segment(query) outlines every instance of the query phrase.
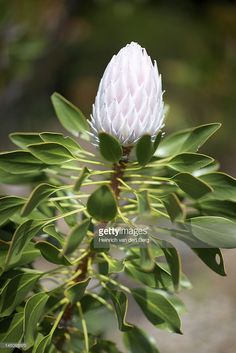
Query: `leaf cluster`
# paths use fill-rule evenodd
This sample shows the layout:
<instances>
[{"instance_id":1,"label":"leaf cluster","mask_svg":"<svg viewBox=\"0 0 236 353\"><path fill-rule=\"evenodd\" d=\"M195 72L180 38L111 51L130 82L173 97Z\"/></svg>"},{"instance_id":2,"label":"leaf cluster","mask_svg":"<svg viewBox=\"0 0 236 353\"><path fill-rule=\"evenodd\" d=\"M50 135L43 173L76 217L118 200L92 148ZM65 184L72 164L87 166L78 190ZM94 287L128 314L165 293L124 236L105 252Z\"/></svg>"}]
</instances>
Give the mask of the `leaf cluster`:
<instances>
[{"instance_id":1,"label":"leaf cluster","mask_svg":"<svg viewBox=\"0 0 236 353\"><path fill-rule=\"evenodd\" d=\"M25 342L27 347L22 349L29 353L79 352L116 353L120 352L114 343L104 339L99 317L114 317L117 321L117 328L123 333L124 343L128 352L158 352L156 346L143 330L127 319L130 298L134 299L145 317L157 328L181 334L181 315L185 307L177 295L179 290L190 288L191 284L182 271L181 260L178 250L174 246L176 239L186 244L211 270L223 276L225 272L221 248L236 248L236 179L218 170L219 164L212 158L197 151L219 129L220 124L214 123L200 126L163 137L161 133L153 140L151 136L145 135L134 146L124 149L115 137L101 131L98 149L82 147L88 145L89 134L87 121L82 112L57 93L51 97L58 119L67 131L80 139L53 132L31 133L14 133L9 136L18 149L0 154L0 182L4 184L28 186L29 192L26 197L15 195L2 195L0 202L0 342ZM122 223L134 229L140 222L149 226L150 243L144 248L119 246L119 258L113 248L97 249L94 243L94 235L98 227ZM121 282L125 275L133 282L131 290ZM13 352L14 348L6 348L7 353ZM48 271L43 270L45 265L50 266Z\"/></svg>"}]
</instances>

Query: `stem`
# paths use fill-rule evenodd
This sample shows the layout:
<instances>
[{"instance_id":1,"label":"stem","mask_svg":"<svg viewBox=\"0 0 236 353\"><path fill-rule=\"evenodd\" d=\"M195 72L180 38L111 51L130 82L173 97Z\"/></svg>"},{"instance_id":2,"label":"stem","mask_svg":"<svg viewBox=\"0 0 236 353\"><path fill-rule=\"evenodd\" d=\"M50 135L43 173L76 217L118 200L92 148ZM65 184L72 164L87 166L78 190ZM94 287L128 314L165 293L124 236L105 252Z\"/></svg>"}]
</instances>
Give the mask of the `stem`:
<instances>
[{"instance_id":1,"label":"stem","mask_svg":"<svg viewBox=\"0 0 236 353\"><path fill-rule=\"evenodd\" d=\"M114 192L116 199L118 199L121 191L120 187L124 181L122 180L128 161L128 157L131 151L131 147L127 147L123 149L123 155L121 161L118 163L113 165L113 170L108 170L111 174L111 180L107 182L111 183L111 187ZM92 250L88 249L85 253L80 256L80 258L76 259L74 263L78 263L74 275L69 279L76 283L82 281L86 279L88 273L90 273L92 264L95 254ZM77 307L79 311L81 319L85 342L85 351L89 353L89 345L87 328L80 303L76 303ZM72 319L74 307L69 303L62 317L63 324L67 327L68 322ZM63 335L57 345L57 349L63 350L63 346L65 341L65 335ZM102 184L106 184L106 181L95 181L86 183L83 185ZM110 281L118 286L127 292L130 290L126 287L125 287L111 279ZM108 171L98 171L94 174L106 174ZM96 299L101 301L103 299L97 296L96 295ZM102 163L93 161L93 164L100 164ZM87 160L78 159L78 160L86 162ZM69 213L73 215L73 211ZM104 275L103 280L106 280ZM103 303L105 306L105 299ZM104 221L102 225L105 225ZM89 163L92 161L87 161ZM81 209L84 211L84 208Z\"/></svg>"},{"instance_id":2,"label":"stem","mask_svg":"<svg viewBox=\"0 0 236 353\"><path fill-rule=\"evenodd\" d=\"M81 320L83 330L85 345L85 352L88 353L89 353L89 343L87 327L85 319L83 313L81 306L81 305L79 302L76 304L78 309Z\"/></svg>"},{"instance_id":3,"label":"stem","mask_svg":"<svg viewBox=\"0 0 236 353\"><path fill-rule=\"evenodd\" d=\"M129 154L130 154L132 147L123 147L123 159L121 159L119 163L113 165L113 168L114 172L111 177L111 188L112 188L117 199L119 198L120 194L120 187L122 183L123 182L121 182L126 168L127 166Z\"/></svg>"},{"instance_id":4,"label":"stem","mask_svg":"<svg viewBox=\"0 0 236 353\"><path fill-rule=\"evenodd\" d=\"M131 293L131 290L126 286L125 286L122 284L109 277L103 276L105 275L98 274L97 277L101 282L102 283L106 285L104 282L109 282L119 288L123 290L129 294Z\"/></svg>"}]
</instances>

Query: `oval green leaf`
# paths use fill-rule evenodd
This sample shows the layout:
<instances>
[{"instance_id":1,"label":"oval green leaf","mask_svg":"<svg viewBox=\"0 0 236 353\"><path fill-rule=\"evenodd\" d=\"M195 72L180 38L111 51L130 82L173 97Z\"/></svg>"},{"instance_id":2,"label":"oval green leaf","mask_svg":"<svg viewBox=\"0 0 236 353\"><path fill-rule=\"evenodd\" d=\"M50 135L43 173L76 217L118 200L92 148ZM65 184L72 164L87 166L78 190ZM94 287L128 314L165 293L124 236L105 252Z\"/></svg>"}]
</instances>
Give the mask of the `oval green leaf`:
<instances>
[{"instance_id":1,"label":"oval green leaf","mask_svg":"<svg viewBox=\"0 0 236 353\"><path fill-rule=\"evenodd\" d=\"M228 219L222 217L210 216L202 216L189 219L191 226L191 230L194 236L198 239L212 247L225 248L236 248L236 223Z\"/></svg>"},{"instance_id":2,"label":"oval green leaf","mask_svg":"<svg viewBox=\"0 0 236 353\"><path fill-rule=\"evenodd\" d=\"M20 210L25 201L25 199L19 197L13 196L7 196L0 198L0 225L4 224L6 222L10 220L8 219L18 211Z\"/></svg>"},{"instance_id":3,"label":"oval green leaf","mask_svg":"<svg viewBox=\"0 0 236 353\"><path fill-rule=\"evenodd\" d=\"M219 123L212 123L177 132L168 136L162 140L157 151L157 156L162 157L166 157L173 156L180 153L185 152L197 152L200 147L220 128L221 124Z\"/></svg>"},{"instance_id":4,"label":"oval green leaf","mask_svg":"<svg viewBox=\"0 0 236 353\"><path fill-rule=\"evenodd\" d=\"M171 179L184 191L184 192L194 199L198 199L202 197L211 192L212 192L212 188L207 184L201 180L187 173L180 173L176 175Z\"/></svg>"},{"instance_id":5,"label":"oval green leaf","mask_svg":"<svg viewBox=\"0 0 236 353\"><path fill-rule=\"evenodd\" d=\"M117 213L117 205L112 190L106 185L101 185L96 191L91 194L88 200L87 205L87 209L90 215L96 219L96 220L103 221L108 221L114 219Z\"/></svg>"},{"instance_id":6,"label":"oval green leaf","mask_svg":"<svg viewBox=\"0 0 236 353\"><path fill-rule=\"evenodd\" d=\"M40 136L44 142L54 142L60 144L66 148L72 153L76 153L81 150L81 146L75 141L70 137L66 136L62 136L64 135L59 133L43 132L45 133L40 133Z\"/></svg>"},{"instance_id":7,"label":"oval green leaf","mask_svg":"<svg viewBox=\"0 0 236 353\"><path fill-rule=\"evenodd\" d=\"M42 170L44 166L43 165L42 161L36 158L30 152L26 151L22 151L18 150L20 151L14 151L10 152L0 153L0 168L6 172L8 172L14 174L23 174L33 172L38 172Z\"/></svg>"},{"instance_id":8,"label":"oval green leaf","mask_svg":"<svg viewBox=\"0 0 236 353\"><path fill-rule=\"evenodd\" d=\"M200 179L210 185L214 190L211 194L208 195L208 198L222 200L228 200L235 201L236 203L236 179L224 173L218 172L214 172L216 173L211 173L204 175L201 176Z\"/></svg>"},{"instance_id":9,"label":"oval green leaf","mask_svg":"<svg viewBox=\"0 0 236 353\"><path fill-rule=\"evenodd\" d=\"M27 348L29 348L33 346L35 342L37 331L37 326L43 314L46 303L48 299L49 298L47 294L42 292L34 295L28 299L25 305L24 312L24 338L26 343L27 341Z\"/></svg>"},{"instance_id":10,"label":"oval green leaf","mask_svg":"<svg viewBox=\"0 0 236 353\"><path fill-rule=\"evenodd\" d=\"M41 241L37 243L36 242L36 246L40 251L43 257L48 261L52 263L60 265L69 266L71 265L71 263L61 252L57 247L50 243L45 241Z\"/></svg>"},{"instance_id":11,"label":"oval green leaf","mask_svg":"<svg viewBox=\"0 0 236 353\"><path fill-rule=\"evenodd\" d=\"M65 290L65 295L69 300L72 305L76 304L76 302L80 301L84 295L84 293L90 281L90 278L72 285Z\"/></svg>"},{"instance_id":12,"label":"oval green leaf","mask_svg":"<svg viewBox=\"0 0 236 353\"><path fill-rule=\"evenodd\" d=\"M40 273L24 273L17 275L8 281L3 288L0 299L0 317L7 316L11 314L14 310L25 298L30 291L34 288L35 284L39 279L42 274Z\"/></svg>"},{"instance_id":13,"label":"oval green leaf","mask_svg":"<svg viewBox=\"0 0 236 353\"><path fill-rule=\"evenodd\" d=\"M159 351L156 346L156 345L152 339L142 330L136 327L133 327L133 329L128 331L124 333L124 343L128 350L127 353L159 353Z\"/></svg>"},{"instance_id":14,"label":"oval green leaf","mask_svg":"<svg viewBox=\"0 0 236 353\"><path fill-rule=\"evenodd\" d=\"M182 153L175 156L171 159L168 162L168 167L170 167L178 171L183 172L187 172L191 173L204 167L208 165L214 161L211 157L201 154L195 153Z\"/></svg>"},{"instance_id":15,"label":"oval green leaf","mask_svg":"<svg viewBox=\"0 0 236 353\"><path fill-rule=\"evenodd\" d=\"M144 314L151 323L157 327L165 327L172 331L178 333L182 333L180 328L181 324L179 316L176 310L169 300L165 296L163 291L159 290L155 290L147 288L139 288L137 289L132 289L131 291L134 298L142 310Z\"/></svg>"},{"instance_id":16,"label":"oval green leaf","mask_svg":"<svg viewBox=\"0 0 236 353\"><path fill-rule=\"evenodd\" d=\"M52 103L54 107L57 116L60 122L65 129L77 137L80 132L84 132L84 130L88 130L88 124L87 120L81 111L75 106L61 95L60 94L55 92L51 97Z\"/></svg>"},{"instance_id":17,"label":"oval green leaf","mask_svg":"<svg viewBox=\"0 0 236 353\"><path fill-rule=\"evenodd\" d=\"M1 321L0 330L0 341L2 344L7 343L20 343L23 335L23 313L22 312L18 313L17 313L13 316L8 317L4 319ZM7 353L11 353L16 349L12 347L13 348L3 349L1 350Z\"/></svg>"},{"instance_id":18,"label":"oval green leaf","mask_svg":"<svg viewBox=\"0 0 236 353\"><path fill-rule=\"evenodd\" d=\"M42 183L35 188L30 195L22 210L21 215L24 217L28 216L41 202L48 198L51 194L57 190L58 189L54 186L49 184L43 183Z\"/></svg>"},{"instance_id":19,"label":"oval green leaf","mask_svg":"<svg viewBox=\"0 0 236 353\"><path fill-rule=\"evenodd\" d=\"M29 145L34 144L36 144L42 142L42 140L39 133L12 133L9 135L12 142L18 146L24 149Z\"/></svg>"},{"instance_id":20,"label":"oval green leaf","mask_svg":"<svg viewBox=\"0 0 236 353\"><path fill-rule=\"evenodd\" d=\"M86 219L80 223L73 228L66 238L65 244L63 249L63 253L66 255L70 254L74 251L76 250L83 240L87 233L90 223L90 219Z\"/></svg>"},{"instance_id":21,"label":"oval green leaf","mask_svg":"<svg viewBox=\"0 0 236 353\"><path fill-rule=\"evenodd\" d=\"M117 163L119 162L122 156L122 148L118 140L114 137L104 132L103 132L99 134L99 147L101 155L108 161L110 162Z\"/></svg>"},{"instance_id":22,"label":"oval green leaf","mask_svg":"<svg viewBox=\"0 0 236 353\"><path fill-rule=\"evenodd\" d=\"M75 158L71 152L65 147L60 144L53 142L44 142L46 143L41 143L28 146L28 148L33 155L44 163L47 164L51 165L59 164L75 159Z\"/></svg>"},{"instance_id":23,"label":"oval green leaf","mask_svg":"<svg viewBox=\"0 0 236 353\"><path fill-rule=\"evenodd\" d=\"M142 166L146 165L150 160L154 152L153 144L150 135L145 135L141 137L137 143L136 148L136 156L139 164Z\"/></svg>"}]
</instances>

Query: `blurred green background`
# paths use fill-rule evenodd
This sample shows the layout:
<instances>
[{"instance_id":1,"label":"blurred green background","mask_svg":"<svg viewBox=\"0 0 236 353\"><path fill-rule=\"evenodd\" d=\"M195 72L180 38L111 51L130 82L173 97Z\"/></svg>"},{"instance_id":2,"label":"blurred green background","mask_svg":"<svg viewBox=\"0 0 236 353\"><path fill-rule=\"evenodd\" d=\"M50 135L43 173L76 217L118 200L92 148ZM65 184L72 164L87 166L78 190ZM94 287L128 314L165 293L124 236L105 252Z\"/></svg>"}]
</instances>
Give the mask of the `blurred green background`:
<instances>
[{"instance_id":1,"label":"blurred green background","mask_svg":"<svg viewBox=\"0 0 236 353\"><path fill-rule=\"evenodd\" d=\"M236 109L236 1L184 0L37 0L0 0L0 149L4 150L12 147L7 135L14 131L62 131L55 117L49 98L54 91L58 91L77 105L89 116L96 93L99 81L110 58L123 46L132 41L136 41L146 48L151 57L156 59L162 76L165 102L171 107L166 122L167 132L216 121L223 123L223 127L209 143L203 151L210 153L221 162L222 169L236 176L235 149ZM194 287L193 291L182 294L189 310L183 321L184 336L171 335L150 328L135 306L130 312L131 320L147 327L156 339L163 353L175 352L177 348L180 353L235 353L236 343L236 318L235 295L236 295L235 252L225 251L226 262L229 276L225 279L217 276L205 267L194 257L184 253L184 269L192 280ZM113 339L117 326L103 320L108 327L108 335ZM115 336L116 340L120 343L119 336Z\"/></svg>"},{"instance_id":2,"label":"blurred green background","mask_svg":"<svg viewBox=\"0 0 236 353\"><path fill-rule=\"evenodd\" d=\"M99 82L106 65L114 53L127 43L133 40L144 46L152 57L156 59L163 78L164 98L170 109L167 119L166 130L171 131L219 120L224 126L208 146L206 151L219 159L224 169L236 175L234 156L236 121L235 113L236 107L236 6L234 1L136 0L0 0L0 66L1 70L0 87L0 116L1 120L0 143L2 148L8 147L7 134L12 131L59 130L48 96L54 91L58 91L76 104L89 116Z\"/></svg>"}]
</instances>

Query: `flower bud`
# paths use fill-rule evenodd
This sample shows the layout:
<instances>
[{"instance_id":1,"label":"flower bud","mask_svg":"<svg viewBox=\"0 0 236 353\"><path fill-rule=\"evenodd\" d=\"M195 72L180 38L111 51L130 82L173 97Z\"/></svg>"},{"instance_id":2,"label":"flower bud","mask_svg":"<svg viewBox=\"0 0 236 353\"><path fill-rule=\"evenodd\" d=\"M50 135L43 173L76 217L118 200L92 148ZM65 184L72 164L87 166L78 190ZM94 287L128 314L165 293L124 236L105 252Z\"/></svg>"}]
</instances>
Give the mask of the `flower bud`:
<instances>
[{"instance_id":1,"label":"flower bud","mask_svg":"<svg viewBox=\"0 0 236 353\"><path fill-rule=\"evenodd\" d=\"M158 72L156 61L153 64L145 49L136 43L132 42L121 49L117 55L114 55L106 68L100 83L92 113L90 124L96 143L98 143L98 133L105 132L117 138L123 146L127 146L135 144L139 138L145 134L149 134L154 138L163 126L164 112L164 108L161 77Z\"/></svg>"}]
</instances>

